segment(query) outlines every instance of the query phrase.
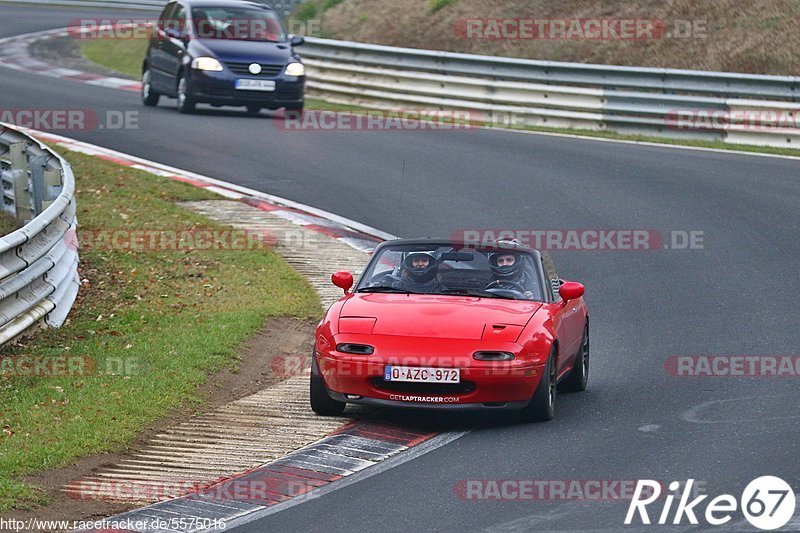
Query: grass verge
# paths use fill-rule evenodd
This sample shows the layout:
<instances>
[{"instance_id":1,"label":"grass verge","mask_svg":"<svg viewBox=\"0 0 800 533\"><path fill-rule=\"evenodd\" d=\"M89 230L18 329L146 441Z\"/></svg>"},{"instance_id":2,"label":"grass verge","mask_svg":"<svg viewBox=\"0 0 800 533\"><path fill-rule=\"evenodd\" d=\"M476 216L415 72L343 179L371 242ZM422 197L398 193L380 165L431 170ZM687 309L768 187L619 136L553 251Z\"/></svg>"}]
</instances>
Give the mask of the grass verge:
<instances>
[{"instance_id":1,"label":"grass verge","mask_svg":"<svg viewBox=\"0 0 800 533\"><path fill-rule=\"evenodd\" d=\"M143 59L146 53L148 45L148 39L105 39L89 39L80 41L81 53L89 60L97 64L113 70L137 80L141 78Z\"/></svg>"},{"instance_id":2,"label":"grass verge","mask_svg":"<svg viewBox=\"0 0 800 533\"><path fill-rule=\"evenodd\" d=\"M680 146L687 146L725 150L795 156L800 156L800 149L755 146L751 145L735 145L722 142L666 138L653 136L625 135L613 132L580 130L554 128L528 127L523 128L499 125L497 129L523 129L529 131L548 133L558 133L588 137L643 142ZM82 51L91 61L138 79L141 69L141 59L145 53L147 43L141 40L123 39L106 39L97 41L86 41L81 44ZM306 109L344 111L358 113L385 112L359 106L331 103L309 97L306 101Z\"/></svg>"},{"instance_id":3,"label":"grass verge","mask_svg":"<svg viewBox=\"0 0 800 533\"><path fill-rule=\"evenodd\" d=\"M4 212L0 212L0 236L4 236L18 229L18 226L15 218L9 214Z\"/></svg>"},{"instance_id":4,"label":"grass verge","mask_svg":"<svg viewBox=\"0 0 800 533\"><path fill-rule=\"evenodd\" d=\"M313 317L321 313L319 299L308 283L276 254L262 245L240 246L236 249L201 250L187 246L170 249L135 250L97 245L81 251L81 278L85 280L69 322L61 329L41 331L18 346L5 349L0 364L0 514L13 508L26 509L43 502L44 494L18 480L26 474L64 466L81 456L123 448L147 425L178 406L200 402L195 389L212 373L224 368L236 369L238 347L272 316ZM97 242L98 231L141 230L226 229L206 218L179 207L176 201L220 198L204 190L77 153L64 152L75 173L80 239ZM9 373L9 360L26 355L53 360L57 356L79 357L88 371L80 375L22 376Z\"/></svg>"}]
</instances>

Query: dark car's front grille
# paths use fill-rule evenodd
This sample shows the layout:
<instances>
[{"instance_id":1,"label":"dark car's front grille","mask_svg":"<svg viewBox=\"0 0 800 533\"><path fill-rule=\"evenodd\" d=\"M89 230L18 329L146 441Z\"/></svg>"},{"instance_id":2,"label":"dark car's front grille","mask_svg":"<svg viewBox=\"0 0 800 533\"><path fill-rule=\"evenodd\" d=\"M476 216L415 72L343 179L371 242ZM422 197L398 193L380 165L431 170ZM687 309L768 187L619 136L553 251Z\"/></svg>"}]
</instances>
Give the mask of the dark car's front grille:
<instances>
[{"instance_id":1,"label":"dark car's front grille","mask_svg":"<svg viewBox=\"0 0 800 533\"><path fill-rule=\"evenodd\" d=\"M469 381L464 381L457 384L401 382L397 381L386 381L381 377L372 377L369 381L375 388L413 394L444 395L465 394L474 391L476 387L474 383Z\"/></svg>"},{"instance_id":2,"label":"dark car's front grille","mask_svg":"<svg viewBox=\"0 0 800 533\"><path fill-rule=\"evenodd\" d=\"M253 62L226 62L225 64L233 73L241 75L264 77L275 77L279 75L283 69L283 64L260 64L262 69L259 74L253 74L249 71L249 67Z\"/></svg>"}]
</instances>

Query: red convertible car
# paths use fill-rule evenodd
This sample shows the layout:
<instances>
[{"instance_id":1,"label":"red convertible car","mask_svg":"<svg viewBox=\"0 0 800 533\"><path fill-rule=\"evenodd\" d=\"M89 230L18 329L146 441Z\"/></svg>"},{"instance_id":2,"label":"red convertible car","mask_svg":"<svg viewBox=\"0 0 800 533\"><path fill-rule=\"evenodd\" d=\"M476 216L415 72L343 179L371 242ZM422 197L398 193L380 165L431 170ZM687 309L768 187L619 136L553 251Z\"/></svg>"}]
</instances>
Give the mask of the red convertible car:
<instances>
[{"instance_id":1,"label":"red convertible car","mask_svg":"<svg viewBox=\"0 0 800 533\"><path fill-rule=\"evenodd\" d=\"M316 329L310 388L311 408L320 415L339 415L347 403L408 407L431 407L451 409L518 409L530 420L551 420L555 414L556 391L583 391L587 385L589 365L589 325L583 285L559 279L548 256L512 242L498 242L480 246L446 240L391 240L378 245L353 291L353 275L339 271L332 276L333 283L344 290L345 296L332 305Z\"/></svg>"}]
</instances>

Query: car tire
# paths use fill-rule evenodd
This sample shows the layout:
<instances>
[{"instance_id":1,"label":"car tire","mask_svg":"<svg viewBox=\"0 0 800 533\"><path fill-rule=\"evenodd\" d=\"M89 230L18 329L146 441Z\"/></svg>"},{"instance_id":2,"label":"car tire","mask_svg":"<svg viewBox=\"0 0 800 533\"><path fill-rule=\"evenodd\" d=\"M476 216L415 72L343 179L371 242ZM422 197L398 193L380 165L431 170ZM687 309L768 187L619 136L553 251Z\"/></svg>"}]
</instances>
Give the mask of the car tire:
<instances>
[{"instance_id":1,"label":"car tire","mask_svg":"<svg viewBox=\"0 0 800 533\"><path fill-rule=\"evenodd\" d=\"M156 106L158 104L160 97L159 93L152 89L151 80L151 74L149 68L145 68L142 75L142 86L141 93L142 101L145 106L152 107Z\"/></svg>"},{"instance_id":2,"label":"car tire","mask_svg":"<svg viewBox=\"0 0 800 533\"><path fill-rule=\"evenodd\" d=\"M318 415L327 416L336 416L341 415L345 408L346 404L342 402L337 401L330 397L326 388L322 376L312 374L310 381L310 401L312 410Z\"/></svg>"},{"instance_id":3,"label":"car tire","mask_svg":"<svg viewBox=\"0 0 800 533\"><path fill-rule=\"evenodd\" d=\"M544 372L540 379L539 384L530 401L522 410L523 417L529 421L539 422L552 420L555 416L555 405L557 393L556 378L556 371L557 365L556 363L557 353L554 345L550 352L547 363L544 368Z\"/></svg>"},{"instance_id":4,"label":"car tire","mask_svg":"<svg viewBox=\"0 0 800 533\"><path fill-rule=\"evenodd\" d=\"M262 109L261 106L255 105L247 105L246 108L248 113L254 115L258 115Z\"/></svg>"},{"instance_id":5,"label":"car tire","mask_svg":"<svg viewBox=\"0 0 800 533\"><path fill-rule=\"evenodd\" d=\"M582 338L580 350L574 366L569 375L559 386L559 390L565 392L581 392L586 390L588 384L589 370L589 325L587 321Z\"/></svg>"},{"instance_id":6,"label":"car tire","mask_svg":"<svg viewBox=\"0 0 800 533\"><path fill-rule=\"evenodd\" d=\"M180 73L177 84L177 92L176 96L178 113L189 114L195 111L195 102L191 96L188 81L185 75Z\"/></svg>"}]
</instances>

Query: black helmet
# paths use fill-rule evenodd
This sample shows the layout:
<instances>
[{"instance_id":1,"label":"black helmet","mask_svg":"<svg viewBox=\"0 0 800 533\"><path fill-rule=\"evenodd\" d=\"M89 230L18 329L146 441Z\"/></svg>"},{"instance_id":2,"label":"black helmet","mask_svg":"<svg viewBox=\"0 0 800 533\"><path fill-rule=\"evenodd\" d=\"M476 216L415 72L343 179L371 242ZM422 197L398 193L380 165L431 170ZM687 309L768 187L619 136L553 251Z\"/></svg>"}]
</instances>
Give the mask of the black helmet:
<instances>
[{"instance_id":1,"label":"black helmet","mask_svg":"<svg viewBox=\"0 0 800 533\"><path fill-rule=\"evenodd\" d=\"M489 254L489 260L492 272L497 279L515 279L519 277L524 267L520 254L510 251L501 251L499 252L493 252ZM514 256L515 261L512 265L504 266L497 265L499 257L508 256Z\"/></svg>"},{"instance_id":2,"label":"black helmet","mask_svg":"<svg viewBox=\"0 0 800 533\"><path fill-rule=\"evenodd\" d=\"M406 275L410 281L418 283L424 283L430 281L435 277L438 267L437 262L434 256L427 252L409 252L403 262L401 272ZM428 260L427 266L414 268L413 264L413 260L423 258Z\"/></svg>"}]
</instances>

